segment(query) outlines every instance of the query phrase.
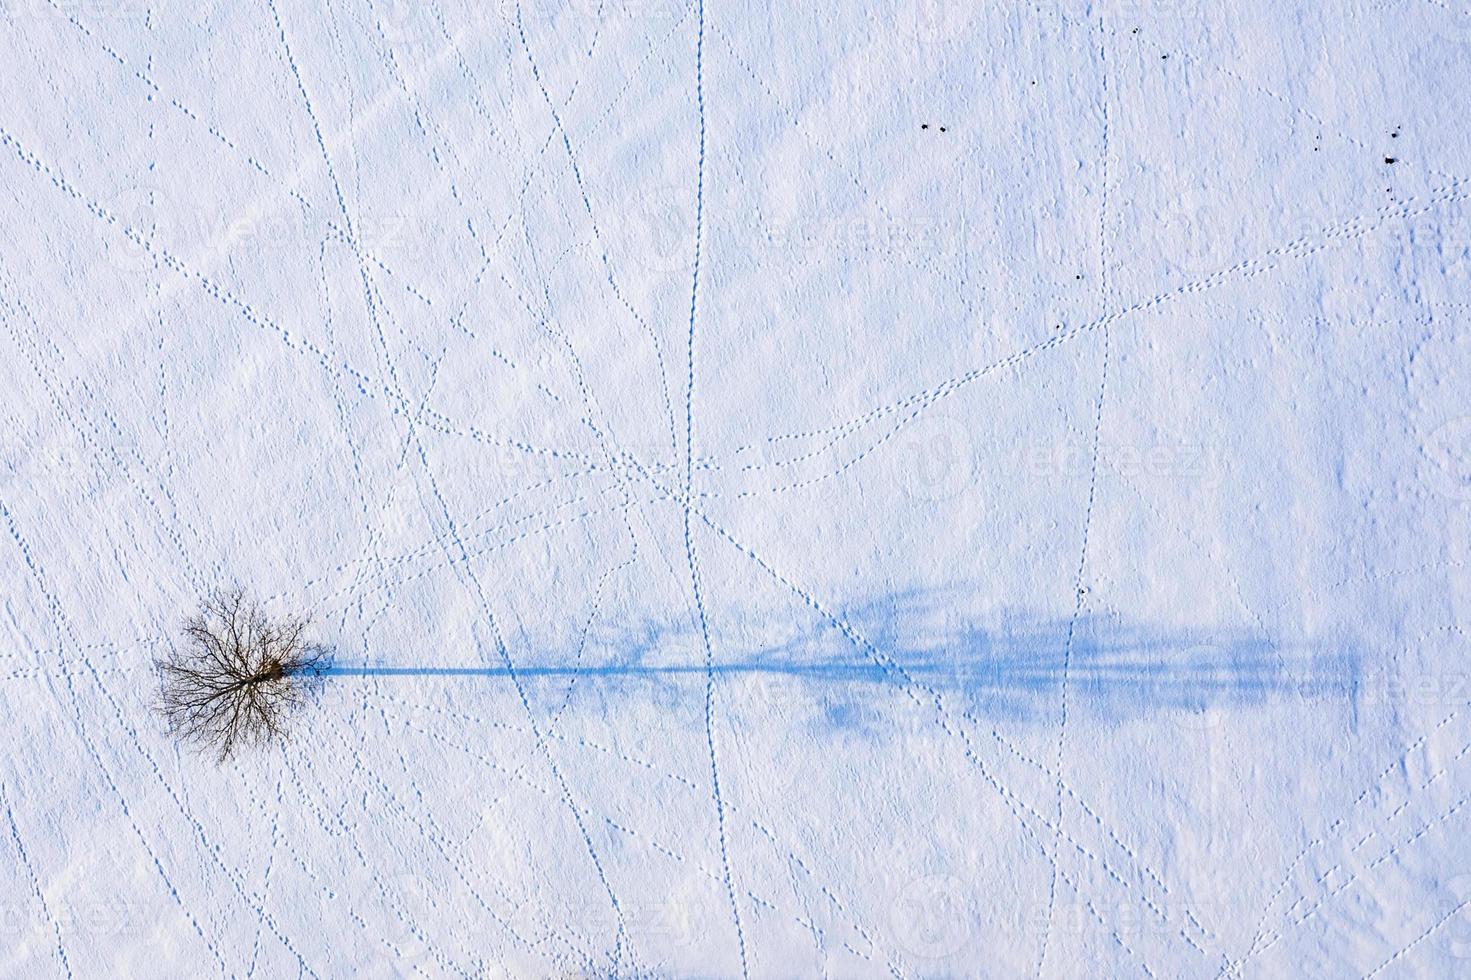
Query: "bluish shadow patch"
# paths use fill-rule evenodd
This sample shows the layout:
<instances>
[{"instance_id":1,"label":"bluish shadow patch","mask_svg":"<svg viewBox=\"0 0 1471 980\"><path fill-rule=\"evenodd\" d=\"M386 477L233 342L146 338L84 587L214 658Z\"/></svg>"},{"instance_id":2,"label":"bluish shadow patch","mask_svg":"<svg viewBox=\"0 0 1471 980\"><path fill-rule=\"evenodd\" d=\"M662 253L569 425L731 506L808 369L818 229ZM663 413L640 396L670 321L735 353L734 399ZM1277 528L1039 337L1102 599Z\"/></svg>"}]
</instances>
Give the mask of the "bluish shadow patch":
<instances>
[{"instance_id":1,"label":"bluish shadow patch","mask_svg":"<svg viewBox=\"0 0 1471 980\"><path fill-rule=\"evenodd\" d=\"M1065 682L1071 703L1106 718L1123 719L1168 711L1182 714L1241 709L1281 700L1354 703L1361 674L1361 656L1348 641L1311 637L1275 638L1244 628L1158 626L1115 615L1052 616L1013 610L978 617L959 613L964 598L959 590L906 590L845 606L831 621L797 631L789 621L740 613L711 617L712 673L722 681L759 678L783 697L799 698L828 728L861 730L875 727L893 694L943 695L955 708L996 719L1055 721ZM539 703L562 703L571 687L608 702L644 691L671 705L688 700L680 693L705 681L704 641L688 621L647 622L597 629L577 661L574 651L548 651L542 658L513 650L516 678ZM429 665L337 664L330 676L510 678L505 665Z\"/></svg>"}]
</instances>

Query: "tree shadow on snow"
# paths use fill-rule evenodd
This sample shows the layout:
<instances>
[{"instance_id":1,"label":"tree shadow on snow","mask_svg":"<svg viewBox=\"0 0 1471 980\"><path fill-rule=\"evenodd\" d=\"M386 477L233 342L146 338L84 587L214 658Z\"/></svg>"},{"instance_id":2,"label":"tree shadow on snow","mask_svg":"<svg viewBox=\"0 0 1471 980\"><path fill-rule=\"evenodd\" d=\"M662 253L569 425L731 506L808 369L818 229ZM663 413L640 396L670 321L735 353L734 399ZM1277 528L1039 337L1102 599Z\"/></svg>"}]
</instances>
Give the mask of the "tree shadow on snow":
<instances>
[{"instance_id":1,"label":"tree shadow on snow","mask_svg":"<svg viewBox=\"0 0 1471 980\"><path fill-rule=\"evenodd\" d=\"M1351 643L1327 638L1270 636L1248 628L1156 626L1112 614L1044 615L1013 610L974 615L962 613L964 594L958 590L909 590L843 607L822 623L809 609L807 629L794 629L788 616L738 612L710 618L710 672L719 682L761 681L757 697L803 702L833 726L858 728L878 720L892 696L942 697L953 708L983 717L1045 721L1056 720L1065 683L1070 705L1104 717L1122 719L1171 712L1183 718L1274 703L1337 702L1352 706L1359 687L1361 657ZM536 699L562 703L575 685L580 697L600 698L610 709L616 699L652 688L666 704L687 701L690 685L703 686L708 670L702 629L687 617L627 626L601 625L555 656L534 657L522 650L510 650L516 679ZM511 673L495 650L480 651L491 663L430 665L339 663L328 669L327 677L509 678Z\"/></svg>"}]
</instances>

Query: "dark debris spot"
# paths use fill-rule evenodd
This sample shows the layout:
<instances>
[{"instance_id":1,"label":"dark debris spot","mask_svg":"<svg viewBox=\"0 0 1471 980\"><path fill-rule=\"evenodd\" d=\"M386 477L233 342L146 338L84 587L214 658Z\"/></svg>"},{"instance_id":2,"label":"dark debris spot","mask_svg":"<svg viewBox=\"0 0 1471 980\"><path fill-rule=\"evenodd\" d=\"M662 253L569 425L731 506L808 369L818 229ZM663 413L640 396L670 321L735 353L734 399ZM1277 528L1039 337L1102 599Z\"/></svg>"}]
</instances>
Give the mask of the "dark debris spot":
<instances>
[{"instance_id":1,"label":"dark debris spot","mask_svg":"<svg viewBox=\"0 0 1471 980\"><path fill-rule=\"evenodd\" d=\"M1390 156L1386 156L1384 159L1385 164L1392 164L1396 163L1398 158Z\"/></svg>"}]
</instances>

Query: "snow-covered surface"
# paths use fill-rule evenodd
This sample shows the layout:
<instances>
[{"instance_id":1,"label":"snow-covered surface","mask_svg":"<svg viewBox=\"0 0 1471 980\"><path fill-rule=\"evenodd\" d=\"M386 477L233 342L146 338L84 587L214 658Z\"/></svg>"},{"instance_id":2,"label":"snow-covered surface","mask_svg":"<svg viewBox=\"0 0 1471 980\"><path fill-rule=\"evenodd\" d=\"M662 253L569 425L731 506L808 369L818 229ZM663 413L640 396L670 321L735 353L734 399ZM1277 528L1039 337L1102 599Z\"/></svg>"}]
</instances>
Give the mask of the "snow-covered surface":
<instances>
[{"instance_id":1,"label":"snow-covered surface","mask_svg":"<svg viewBox=\"0 0 1471 980\"><path fill-rule=\"evenodd\" d=\"M653 0L469 3L10 0L0 16L0 583L4 644L0 672L0 973L7 977L692 976L1452 976L1471 969L1471 665L1471 287L1471 15L1461 1L749 4ZM171 742L152 710L153 660L209 588L234 581L314 621L340 662L289 744L222 767Z\"/></svg>"}]
</instances>

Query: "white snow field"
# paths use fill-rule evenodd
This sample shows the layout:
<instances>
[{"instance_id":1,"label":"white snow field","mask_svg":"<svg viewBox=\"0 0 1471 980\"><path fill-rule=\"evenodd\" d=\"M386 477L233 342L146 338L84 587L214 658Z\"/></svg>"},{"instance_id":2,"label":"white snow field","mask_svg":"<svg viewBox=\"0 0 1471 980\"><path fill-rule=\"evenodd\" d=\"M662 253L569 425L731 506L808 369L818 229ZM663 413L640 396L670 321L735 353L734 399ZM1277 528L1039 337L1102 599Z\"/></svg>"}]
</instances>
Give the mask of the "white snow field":
<instances>
[{"instance_id":1,"label":"white snow field","mask_svg":"<svg viewBox=\"0 0 1471 980\"><path fill-rule=\"evenodd\" d=\"M1471 977L1471 13L1464 0L725 3L710 0L250 1L6 0L0 7L0 736L0 976L8 978L696 977ZM286 741L223 764L172 738L157 714L154 662L209 590L236 582L279 613L304 612L337 661Z\"/></svg>"}]
</instances>

